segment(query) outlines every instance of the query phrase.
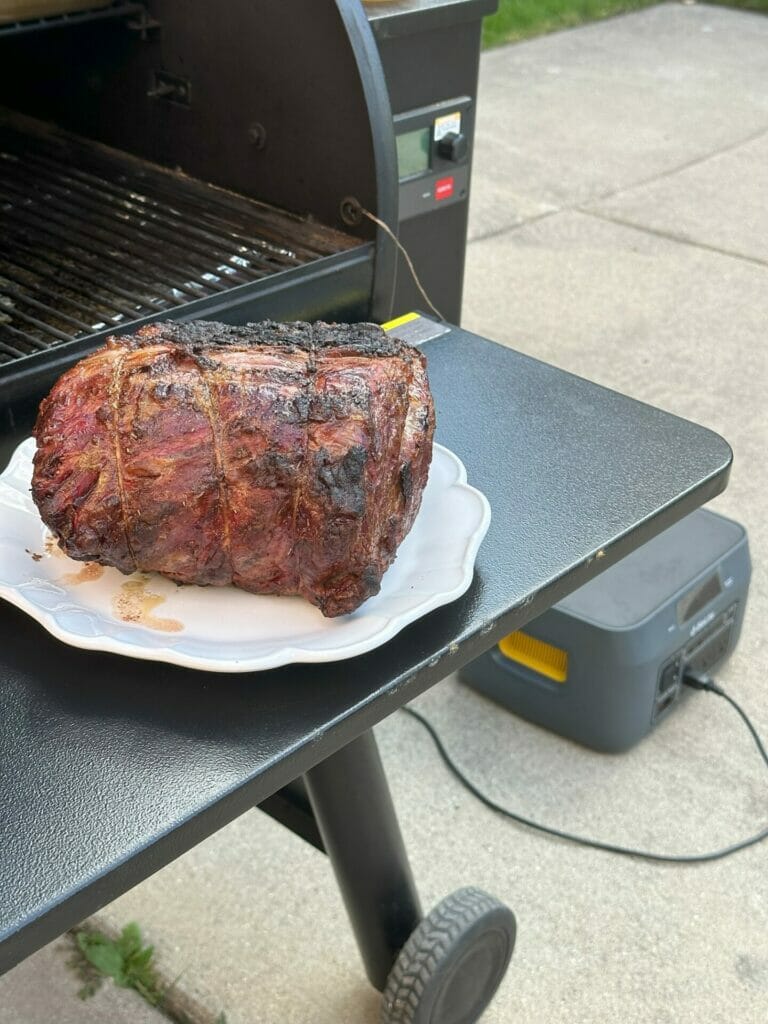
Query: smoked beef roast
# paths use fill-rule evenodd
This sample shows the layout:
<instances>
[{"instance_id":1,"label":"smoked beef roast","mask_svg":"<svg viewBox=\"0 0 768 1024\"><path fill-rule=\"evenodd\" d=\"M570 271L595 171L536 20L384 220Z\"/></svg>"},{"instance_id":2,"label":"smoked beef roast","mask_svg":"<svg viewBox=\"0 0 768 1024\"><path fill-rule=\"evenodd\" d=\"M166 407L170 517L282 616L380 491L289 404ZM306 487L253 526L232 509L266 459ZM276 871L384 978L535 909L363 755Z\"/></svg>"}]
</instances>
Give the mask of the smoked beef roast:
<instances>
[{"instance_id":1,"label":"smoked beef roast","mask_svg":"<svg viewBox=\"0 0 768 1024\"><path fill-rule=\"evenodd\" d=\"M233 585L258 594L303 595L329 617L348 613L379 591L381 579L417 515L431 460L434 412L422 354L370 324L345 325L267 322L240 327L202 322L150 324L132 335L113 338L64 374L41 405L35 431L37 441L32 492L42 518L70 557L117 567L121 572L156 571L184 584Z\"/></svg>"}]
</instances>

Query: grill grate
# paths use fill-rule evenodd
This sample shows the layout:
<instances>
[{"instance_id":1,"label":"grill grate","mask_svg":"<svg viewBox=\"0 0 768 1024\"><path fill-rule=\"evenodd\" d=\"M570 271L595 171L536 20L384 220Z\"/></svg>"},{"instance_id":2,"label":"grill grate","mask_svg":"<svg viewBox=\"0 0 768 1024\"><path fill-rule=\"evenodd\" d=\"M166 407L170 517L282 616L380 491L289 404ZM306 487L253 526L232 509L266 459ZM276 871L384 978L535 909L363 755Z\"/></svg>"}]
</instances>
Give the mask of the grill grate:
<instances>
[{"instance_id":1,"label":"grill grate","mask_svg":"<svg viewBox=\"0 0 768 1024\"><path fill-rule=\"evenodd\" d=\"M0 38L12 35L20 35L49 29L74 26L100 20L122 19L135 18L135 22L128 24L140 31L145 27L152 27L147 20L147 14L143 4L136 2L120 2L116 0L110 4L58 14L15 20L0 12Z\"/></svg>"},{"instance_id":2,"label":"grill grate","mask_svg":"<svg viewBox=\"0 0 768 1024\"><path fill-rule=\"evenodd\" d=\"M51 131L24 118L0 121L0 216L3 228L0 240L0 366L106 328L119 328L147 315L157 314L359 245L358 239L169 171L105 147Z\"/></svg>"}]
</instances>

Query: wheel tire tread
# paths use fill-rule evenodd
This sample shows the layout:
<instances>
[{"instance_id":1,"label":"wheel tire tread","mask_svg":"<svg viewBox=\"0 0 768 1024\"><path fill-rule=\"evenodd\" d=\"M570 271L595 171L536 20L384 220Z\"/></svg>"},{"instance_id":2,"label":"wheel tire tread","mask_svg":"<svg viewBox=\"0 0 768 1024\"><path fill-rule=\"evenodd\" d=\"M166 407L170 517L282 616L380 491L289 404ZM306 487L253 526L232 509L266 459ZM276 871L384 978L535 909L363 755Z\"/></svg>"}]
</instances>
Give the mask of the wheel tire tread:
<instances>
[{"instance_id":1,"label":"wheel tire tread","mask_svg":"<svg viewBox=\"0 0 768 1024\"><path fill-rule=\"evenodd\" d=\"M381 1024L413 1024L422 997L432 976L457 939L478 920L491 911L505 907L499 900L474 887L466 887L451 894L438 904L413 932L403 947L390 973L383 994L380 1020Z\"/></svg>"}]
</instances>

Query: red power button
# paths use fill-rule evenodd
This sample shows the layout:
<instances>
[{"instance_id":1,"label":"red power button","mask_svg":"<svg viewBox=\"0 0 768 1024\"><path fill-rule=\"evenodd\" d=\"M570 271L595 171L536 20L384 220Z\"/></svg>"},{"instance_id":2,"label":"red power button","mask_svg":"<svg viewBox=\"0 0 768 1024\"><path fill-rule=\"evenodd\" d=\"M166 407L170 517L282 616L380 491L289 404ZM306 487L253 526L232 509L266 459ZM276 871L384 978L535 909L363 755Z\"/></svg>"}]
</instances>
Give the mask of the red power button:
<instances>
[{"instance_id":1,"label":"red power button","mask_svg":"<svg viewBox=\"0 0 768 1024\"><path fill-rule=\"evenodd\" d=\"M446 199L452 196L454 192L454 176L442 177L435 182L434 193L434 198L438 201Z\"/></svg>"}]
</instances>

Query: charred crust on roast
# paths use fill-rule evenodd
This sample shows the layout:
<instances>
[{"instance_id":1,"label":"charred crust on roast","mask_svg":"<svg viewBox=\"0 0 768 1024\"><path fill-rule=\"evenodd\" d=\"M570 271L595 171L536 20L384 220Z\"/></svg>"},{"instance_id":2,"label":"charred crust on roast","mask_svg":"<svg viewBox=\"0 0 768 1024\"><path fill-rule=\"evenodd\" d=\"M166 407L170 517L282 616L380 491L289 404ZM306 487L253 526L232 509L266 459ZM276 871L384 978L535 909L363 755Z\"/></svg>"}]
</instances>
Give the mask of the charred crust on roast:
<instances>
[{"instance_id":1,"label":"charred crust on roast","mask_svg":"<svg viewBox=\"0 0 768 1024\"><path fill-rule=\"evenodd\" d=\"M256 488L271 488L286 487L290 485L296 477L299 467L299 457L292 458L278 451L267 451L260 459L249 462L244 467L249 479Z\"/></svg>"},{"instance_id":2,"label":"charred crust on roast","mask_svg":"<svg viewBox=\"0 0 768 1024\"><path fill-rule=\"evenodd\" d=\"M364 387L354 388L354 382L348 382L349 388L344 394L338 394L325 390L312 396L308 411L308 419L312 422L325 422L347 416L352 412L364 413L368 411L370 403L370 394Z\"/></svg>"},{"instance_id":3,"label":"charred crust on roast","mask_svg":"<svg viewBox=\"0 0 768 1024\"><path fill-rule=\"evenodd\" d=\"M380 591L381 579L379 571L377 566L369 564L365 566L361 574L361 581L365 587L369 596L376 594Z\"/></svg>"},{"instance_id":4,"label":"charred crust on roast","mask_svg":"<svg viewBox=\"0 0 768 1024\"><path fill-rule=\"evenodd\" d=\"M413 493L413 468L411 462L406 462L401 466L399 476L400 485L403 496L406 502L409 502Z\"/></svg>"},{"instance_id":5,"label":"charred crust on roast","mask_svg":"<svg viewBox=\"0 0 768 1024\"><path fill-rule=\"evenodd\" d=\"M146 325L132 335L110 336L106 343L108 348L122 347L134 350L166 343L184 351L196 360L209 360L208 368L213 369L216 365L216 349L266 347L275 347L288 351L313 353L322 352L323 356L346 355L358 355L373 358L416 358L423 361L423 355L411 346L385 332L377 325L369 323L353 324L339 324L320 322L313 324L305 322L280 323L269 321L244 325L230 325L212 321L197 321L179 322L170 320Z\"/></svg>"},{"instance_id":6,"label":"charred crust on roast","mask_svg":"<svg viewBox=\"0 0 768 1024\"><path fill-rule=\"evenodd\" d=\"M348 613L351 607L356 607L364 601L380 592L381 586L381 570L374 564L365 564L360 571L351 573L344 571L330 575L323 580L321 592L313 599L324 615L331 617Z\"/></svg>"},{"instance_id":7,"label":"charred crust on roast","mask_svg":"<svg viewBox=\"0 0 768 1024\"><path fill-rule=\"evenodd\" d=\"M348 325L319 322L315 326L313 335L316 349L321 350L343 349L345 353L376 357L390 358L402 354L403 343L391 337L376 325L367 323Z\"/></svg>"},{"instance_id":8,"label":"charred crust on roast","mask_svg":"<svg viewBox=\"0 0 768 1024\"><path fill-rule=\"evenodd\" d=\"M356 445L349 448L341 458L332 458L326 450L321 448L314 455L314 480L325 493L328 503L334 512L359 517L365 514L365 468L368 458L368 453L362 446Z\"/></svg>"}]
</instances>

